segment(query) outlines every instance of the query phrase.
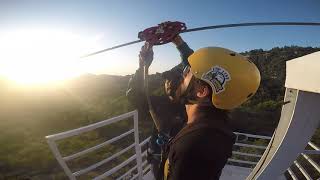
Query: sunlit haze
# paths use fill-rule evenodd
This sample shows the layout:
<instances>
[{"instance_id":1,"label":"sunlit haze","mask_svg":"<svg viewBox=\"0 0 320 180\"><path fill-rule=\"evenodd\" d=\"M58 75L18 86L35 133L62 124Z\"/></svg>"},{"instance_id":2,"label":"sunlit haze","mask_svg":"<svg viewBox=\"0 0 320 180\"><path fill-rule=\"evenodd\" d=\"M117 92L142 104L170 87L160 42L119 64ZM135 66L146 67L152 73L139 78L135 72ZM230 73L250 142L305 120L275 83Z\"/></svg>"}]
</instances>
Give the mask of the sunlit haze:
<instances>
[{"instance_id":1,"label":"sunlit haze","mask_svg":"<svg viewBox=\"0 0 320 180\"><path fill-rule=\"evenodd\" d=\"M0 55L1 67L0 72L7 78L23 84L43 83L65 79L75 76L81 73L81 70L75 66L77 54L83 49L84 40L71 33L57 30L37 29L22 29L24 30L12 31L5 34L1 34L0 41Z\"/></svg>"},{"instance_id":2,"label":"sunlit haze","mask_svg":"<svg viewBox=\"0 0 320 180\"><path fill-rule=\"evenodd\" d=\"M86 73L124 75L133 74L138 66L138 54L142 43L130 46L94 56L86 59L79 58L85 54L137 39L138 32L146 28L168 20L185 22L188 28L221 24L248 22L289 21L316 22L320 21L319 1L298 1L294 3L290 1L247 1L218 2L208 1L198 3L191 1L161 3L149 1L139 2L127 1L125 5L119 1L0 1L0 75L17 83L26 85L47 83L60 81ZM187 41L191 48L196 49L206 46L221 46L239 52L260 48L265 49L292 45L317 47L320 43L319 27L252 27L248 28L236 28L183 34L182 37ZM162 72L171 68L180 62L179 54L173 45L155 46L155 57L150 72ZM164 8L169 13L162 13Z\"/></svg>"}]
</instances>

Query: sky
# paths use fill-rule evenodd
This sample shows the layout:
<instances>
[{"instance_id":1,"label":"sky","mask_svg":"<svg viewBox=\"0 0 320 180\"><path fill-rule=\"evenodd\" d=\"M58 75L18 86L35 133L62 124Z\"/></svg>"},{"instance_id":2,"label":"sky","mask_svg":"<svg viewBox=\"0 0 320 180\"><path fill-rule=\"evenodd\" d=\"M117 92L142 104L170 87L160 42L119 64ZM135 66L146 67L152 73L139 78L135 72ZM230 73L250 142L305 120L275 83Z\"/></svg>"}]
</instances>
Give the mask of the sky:
<instances>
[{"instance_id":1,"label":"sky","mask_svg":"<svg viewBox=\"0 0 320 180\"><path fill-rule=\"evenodd\" d=\"M102 1L90 0L41 0L37 1L31 0L0 0L0 72L10 71L14 73L19 70L20 74L34 73L30 78L38 76L42 73L52 71L51 76L56 75L57 68L61 70L61 74L70 72L70 68L79 70L83 73L108 74L126 75L134 73L138 66L138 53L143 43L133 45L84 59L76 58L85 54L137 39L138 32L165 21L178 21L185 22L188 28L233 23L279 21L320 22L320 0L285 0L281 1L273 0L264 1L260 0L223 0L193 1L165 0L161 1L151 0L134 1L130 0L106 0ZM221 46L239 52L261 48L266 50L287 45L309 46L320 47L320 27L249 27L224 29L187 33L181 35L193 50L208 46ZM151 67L151 72L162 72L171 68L180 62L179 54L172 44L154 47L154 61ZM69 68L62 69L65 64Z\"/></svg>"}]
</instances>

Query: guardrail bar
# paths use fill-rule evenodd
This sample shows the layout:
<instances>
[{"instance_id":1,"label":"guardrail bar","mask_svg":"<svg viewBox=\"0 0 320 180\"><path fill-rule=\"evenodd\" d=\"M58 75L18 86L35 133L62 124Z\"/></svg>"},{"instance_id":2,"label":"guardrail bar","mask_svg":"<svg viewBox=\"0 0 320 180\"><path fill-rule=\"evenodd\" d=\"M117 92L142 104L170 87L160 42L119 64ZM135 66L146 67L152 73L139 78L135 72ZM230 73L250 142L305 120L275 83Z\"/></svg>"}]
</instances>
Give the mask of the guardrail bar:
<instances>
[{"instance_id":1,"label":"guardrail bar","mask_svg":"<svg viewBox=\"0 0 320 180\"><path fill-rule=\"evenodd\" d=\"M149 170L151 169L151 165L150 164L143 170L143 174L144 174Z\"/></svg>"},{"instance_id":2,"label":"guardrail bar","mask_svg":"<svg viewBox=\"0 0 320 180\"><path fill-rule=\"evenodd\" d=\"M298 180L298 179L291 169L289 168L288 167L288 171L290 175L293 180Z\"/></svg>"},{"instance_id":3,"label":"guardrail bar","mask_svg":"<svg viewBox=\"0 0 320 180\"><path fill-rule=\"evenodd\" d=\"M319 151L320 149L320 148L313 143L309 141L308 144L314 149Z\"/></svg>"},{"instance_id":4,"label":"guardrail bar","mask_svg":"<svg viewBox=\"0 0 320 180\"><path fill-rule=\"evenodd\" d=\"M75 178L71 171L65 162L62 158L62 157L55 142L53 140L47 139L47 141L51 150L53 153L56 159L63 169L68 177L69 177L70 180L75 180Z\"/></svg>"},{"instance_id":5,"label":"guardrail bar","mask_svg":"<svg viewBox=\"0 0 320 180\"><path fill-rule=\"evenodd\" d=\"M303 153L300 154L315 168L320 174L320 168L318 164L314 161L307 155Z\"/></svg>"},{"instance_id":6,"label":"guardrail bar","mask_svg":"<svg viewBox=\"0 0 320 180\"><path fill-rule=\"evenodd\" d=\"M66 157L63 157L64 160L67 161L71 160L80 156L91 152L102 147L112 143L130 134L134 132L134 129L132 129L116 137L102 143L95 146L82 151Z\"/></svg>"},{"instance_id":7,"label":"guardrail bar","mask_svg":"<svg viewBox=\"0 0 320 180\"><path fill-rule=\"evenodd\" d=\"M141 148L139 138L138 121L138 113L137 111L133 114L134 116L134 131L135 129L134 136L135 146L136 158L137 156L136 160L137 164L138 174L139 179L142 179L142 166L141 168L142 161Z\"/></svg>"},{"instance_id":8,"label":"guardrail bar","mask_svg":"<svg viewBox=\"0 0 320 180\"><path fill-rule=\"evenodd\" d=\"M139 174L135 174L130 180L134 180L135 179L139 176Z\"/></svg>"},{"instance_id":9,"label":"guardrail bar","mask_svg":"<svg viewBox=\"0 0 320 180\"><path fill-rule=\"evenodd\" d=\"M147 150L145 150L141 155L141 157L148 155L147 154Z\"/></svg>"},{"instance_id":10,"label":"guardrail bar","mask_svg":"<svg viewBox=\"0 0 320 180\"><path fill-rule=\"evenodd\" d=\"M106 163L121 155L126 152L130 149L134 147L135 145L135 143L132 144L126 148L120 151L115 154L114 154L108 158L101 161L86 168L78 171L72 174L75 176L79 176L80 175L88 172Z\"/></svg>"},{"instance_id":11,"label":"guardrail bar","mask_svg":"<svg viewBox=\"0 0 320 180\"><path fill-rule=\"evenodd\" d=\"M312 154L319 155L320 153L320 151L318 150L304 150L304 153L307 154Z\"/></svg>"},{"instance_id":12,"label":"guardrail bar","mask_svg":"<svg viewBox=\"0 0 320 180\"><path fill-rule=\"evenodd\" d=\"M294 161L294 163L298 168L300 171L304 176L307 180L312 180L312 178L310 176L302 166L296 161Z\"/></svg>"},{"instance_id":13,"label":"guardrail bar","mask_svg":"<svg viewBox=\"0 0 320 180\"><path fill-rule=\"evenodd\" d=\"M56 140L62 139L73 136L78 135L82 133L90 131L98 128L104 126L120 121L130 117L137 113L136 110L112 118L105 120L86 126L75 129L60 133L52 135L46 136L47 139Z\"/></svg>"},{"instance_id":14,"label":"guardrail bar","mask_svg":"<svg viewBox=\"0 0 320 180\"><path fill-rule=\"evenodd\" d=\"M100 180L112 174L122 168L128 164L136 158L136 154L132 156L125 161L120 164L117 166L106 172L99 176L94 178L93 180Z\"/></svg>"},{"instance_id":15,"label":"guardrail bar","mask_svg":"<svg viewBox=\"0 0 320 180\"><path fill-rule=\"evenodd\" d=\"M141 147L147 143L150 139L152 137L150 137L146 138L144 141L143 140L140 144Z\"/></svg>"},{"instance_id":16,"label":"guardrail bar","mask_svg":"<svg viewBox=\"0 0 320 180\"><path fill-rule=\"evenodd\" d=\"M254 154L244 153L242 152L232 151L233 154L247 156L255 157L259 158L263 156L262 155Z\"/></svg>"},{"instance_id":17,"label":"guardrail bar","mask_svg":"<svg viewBox=\"0 0 320 180\"><path fill-rule=\"evenodd\" d=\"M255 165L258 163L256 162L249 161L239 160L229 158L228 161L231 162L243 163L248 164Z\"/></svg>"},{"instance_id":18,"label":"guardrail bar","mask_svg":"<svg viewBox=\"0 0 320 180\"><path fill-rule=\"evenodd\" d=\"M148 163L146 159L142 164L142 167L146 165Z\"/></svg>"},{"instance_id":19,"label":"guardrail bar","mask_svg":"<svg viewBox=\"0 0 320 180\"><path fill-rule=\"evenodd\" d=\"M235 134L244 135L248 137L257 138L263 139L267 139L269 140L273 137L267 136L257 135L253 134L249 134L237 132L234 132Z\"/></svg>"},{"instance_id":20,"label":"guardrail bar","mask_svg":"<svg viewBox=\"0 0 320 180\"><path fill-rule=\"evenodd\" d=\"M234 145L245 147L248 147L260 149L266 149L267 146L252 145L248 144L240 143L235 143Z\"/></svg>"},{"instance_id":21,"label":"guardrail bar","mask_svg":"<svg viewBox=\"0 0 320 180\"><path fill-rule=\"evenodd\" d=\"M123 178L130 174L130 173L136 169L137 169L137 165L136 165L124 174L115 180L123 180Z\"/></svg>"}]
</instances>

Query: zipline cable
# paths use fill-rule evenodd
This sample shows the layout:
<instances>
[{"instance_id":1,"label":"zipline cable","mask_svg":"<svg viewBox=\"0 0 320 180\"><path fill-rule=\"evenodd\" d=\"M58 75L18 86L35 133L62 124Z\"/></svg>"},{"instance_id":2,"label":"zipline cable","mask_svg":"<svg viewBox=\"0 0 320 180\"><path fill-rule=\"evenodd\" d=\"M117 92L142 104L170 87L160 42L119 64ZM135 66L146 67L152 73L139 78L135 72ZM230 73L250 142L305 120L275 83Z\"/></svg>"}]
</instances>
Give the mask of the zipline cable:
<instances>
[{"instance_id":1,"label":"zipline cable","mask_svg":"<svg viewBox=\"0 0 320 180\"><path fill-rule=\"evenodd\" d=\"M80 57L83 58L84 58L98 54L108 51L119 48L133 44L135 44L143 41L141 40L137 40L135 41L130 42L123 44L122 44L115 46L105 49L95 52L82 56Z\"/></svg>"},{"instance_id":2,"label":"zipline cable","mask_svg":"<svg viewBox=\"0 0 320 180\"><path fill-rule=\"evenodd\" d=\"M231 24L217 25L201 27L189 29L187 29L181 32L181 33L185 33L199 31L215 29L229 28L236 27L240 27L259 26L320 26L320 23L316 22L256 22L254 23L243 23ZM98 54L108 51L123 47L141 42L144 40L137 40L135 41L134 41L122 44L105 49L88 54L81 57L81 58L85 58Z\"/></svg>"},{"instance_id":3,"label":"zipline cable","mask_svg":"<svg viewBox=\"0 0 320 180\"><path fill-rule=\"evenodd\" d=\"M256 23L244 23L232 24L218 25L202 27L196 28L188 29L182 32L183 33L190 32L207 30L212 29L228 28L235 27L241 27L258 26L320 26L320 23L312 22L258 22Z\"/></svg>"}]
</instances>

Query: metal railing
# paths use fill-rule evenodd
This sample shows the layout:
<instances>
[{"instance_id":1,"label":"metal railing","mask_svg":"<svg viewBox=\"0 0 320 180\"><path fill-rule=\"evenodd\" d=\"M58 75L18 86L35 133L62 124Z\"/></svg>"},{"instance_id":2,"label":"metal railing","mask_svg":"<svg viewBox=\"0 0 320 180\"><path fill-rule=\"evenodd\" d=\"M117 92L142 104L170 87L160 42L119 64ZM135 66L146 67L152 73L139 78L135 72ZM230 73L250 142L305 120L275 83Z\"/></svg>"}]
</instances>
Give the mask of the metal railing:
<instances>
[{"instance_id":1,"label":"metal railing","mask_svg":"<svg viewBox=\"0 0 320 180\"><path fill-rule=\"evenodd\" d=\"M271 137L251 134L242 133L238 132L233 132L237 135L236 142L234 145L237 149L232 152L233 156L232 157L228 159L228 164L230 164L234 166L241 166L245 165L250 167L256 165L259 160L262 156L263 152L266 148L267 146L267 142L263 145L259 145L251 144L256 140L262 139L267 141L271 141ZM244 152L243 153L241 148L245 148L244 147L251 150L251 152L254 151L255 153ZM252 158L256 158L253 161ZM247 159L245 160L240 160L242 159Z\"/></svg>"},{"instance_id":2,"label":"metal railing","mask_svg":"<svg viewBox=\"0 0 320 180\"><path fill-rule=\"evenodd\" d=\"M150 166L146 160L142 162L143 158L147 156L147 149L143 152L141 151L142 147L147 143L150 137L140 143L139 139L138 122L138 111L134 111L106 120L76 129L52 135L46 136L46 138L50 148L58 162L65 172L69 179L74 180L79 176L87 173L115 159L134 148L135 154L111 169L93 178L95 180L99 180L111 176L132 162L136 161L133 167L117 177L116 180L127 179L142 179L143 175L150 171ZM113 138L102 143L67 156L63 157L60 152L56 143L56 141L79 135L120 121L128 119L129 118L133 118L133 128ZM236 142L234 146L233 155L228 161L228 165L247 167L251 167L255 166L261 157L268 144L272 137L236 132L234 132L237 136ZM106 158L94 164L74 172L71 171L67 164L67 162L74 159L94 151L112 143L116 142L132 134L134 135L134 142L130 145ZM318 164L307 155L310 154L320 154L320 148L310 141L309 146L314 150L306 150L300 155L310 163L319 174L320 172L320 168ZM293 165L297 167L302 174L307 179L312 179L303 166L296 160ZM292 179L298 179L293 170L289 167L287 171ZM260 139L266 140L265 142L259 145L255 144L255 141ZM243 152L243 149L251 151Z\"/></svg>"},{"instance_id":3,"label":"metal railing","mask_svg":"<svg viewBox=\"0 0 320 180\"><path fill-rule=\"evenodd\" d=\"M142 179L142 176L147 173L150 169L150 165L146 161L142 162L143 157L147 156L147 150L141 153L141 147L147 143L150 137L139 143L138 118L138 111L134 111L106 120L76 129L52 135L46 136L47 141L55 157L65 172L69 179L74 180L79 176L87 173L94 170L99 167L122 155L134 147L135 147L135 154L133 155L123 162L114 167L108 171L92 179L99 180L110 176L124 167L135 160L136 160L136 165L123 174L118 177L117 180L126 179ZM128 131L102 143L92 147L88 148L76 153L63 157L62 156L57 146L56 141L64 139L97 129L98 128L112 124L132 117L134 122L134 128L129 130ZM77 171L73 172L71 171L66 162L74 159L94 151L119 140L132 134L134 134L134 143L133 143L125 148L103 160ZM237 132L234 133L237 135L237 140L235 144L236 147L243 147L260 150L265 150L267 146L248 144L249 139L261 139L270 140L272 137L258 135L248 134ZM233 157L228 160L228 162L241 164L254 165L258 162L256 161L241 160ZM250 157L261 158L262 154L256 154L238 151L233 151L233 155L237 155L243 157Z\"/></svg>"},{"instance_id":4,"label":"metal railing","mask_svg":"<svg viewBox=\"0 0 320 180\"><path fill-rule=\"evenodd\" d=\"M147 155L147 151L141 152L141 147L148 142L149 138L145 139L143 142L139 143L138 118L138 111L132 111L113 118L109 119L80 128L56 134L47 136L46 137L48 143L50 148L58 162L70 180L75 180L79 176L89 172L101 166L122 155L131 149L135 147L135 154L130 157L126 160L104 173L92 179L99 180L111 175L135 160L136 161L136 165L128 171L122 175L117 179L126 179L132 175L131 179L142 179L143 174L147 173L150 169L150 166L147 166L143 169L142 167L146 165L147 161L142 162L142 158ZM56 141L64 139L97 129L98 128L112 124L133 117L134 124L134 128L118 136L97 145L78 152L65 157L62 157L57 145ZM71 171L66 162L89 153L119 140L123 138L132 134L134 134L134 143L105 159L75 172ZM136 171L136 175L132 173Z\"/></svg>"},{"instance_id":5,"label":"metal railing","mask_svg":"<svg viewBox=\"0 0 320 180\"><path fill-rule=\"evenodd\" d=\"M310 154L319 155L320 153L320 149L318 146L311 142L308 143L308 144L313 150L306 150L302 153L301 154L302 157L315 169L318 174L320 174L320 168L318 163L317 163L309 156L307 155ZM294 160L293 166L295 166L298 170L303 175L305 179L310 180L315 179L306 171L305 167L296 160L295 162ZM288 171L289 176L294 180L298 180L299 179L295 173L293 172L292 168L289 167L287 171Z\"/></svg>"},{"instance_id":6,"label":"metal railing","mask_svg":"<svg viewBox=\"0 0 320 180\"><path fill-rule=\"evenodd\" d=\"M232 165L241 166L246 165L250 167L251 166L252 167L256 165L259 160L262 156L263 152L262 151L266 149L267 145L268 144L262 145L257 145L247 144L249 138L260 139L262 139L270 141L271 137L267 136L264 136L249 134L234 132L237 136L237 142L236 140L235 146L241 147L245 147L253 151L258 150L262 150L261 153L257 154L258 153L253 153L241 152L241 151L240 147L237 151L233 151L233 156L228 161L229 164L232 163ZM313 167L316 172L320 175L320 167L318 163L316 162L309 156L310 154L315 155L319 155L320 153L320 149L318 146L311 142L307 144L314 150L304 150L304 151L301 155L306 161L308 163ZM307 171L310 166L306 168L305 164L299 163L299 161L295 160L293 164L296 168L301 174L305 179L310 180L314 179ZM299 175L295 174L295 173L290 166L287 170L288 174L293 180L297 180L299 179ZM236 155L243 158L250 159L247 157L253 157L257 159L255 160L240 160L239 158L235 157L234 156L235 154ZM239 141L239 137L241 137L240 139Z\"/></svg>"}]
</instances>

